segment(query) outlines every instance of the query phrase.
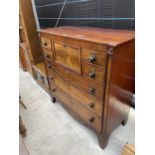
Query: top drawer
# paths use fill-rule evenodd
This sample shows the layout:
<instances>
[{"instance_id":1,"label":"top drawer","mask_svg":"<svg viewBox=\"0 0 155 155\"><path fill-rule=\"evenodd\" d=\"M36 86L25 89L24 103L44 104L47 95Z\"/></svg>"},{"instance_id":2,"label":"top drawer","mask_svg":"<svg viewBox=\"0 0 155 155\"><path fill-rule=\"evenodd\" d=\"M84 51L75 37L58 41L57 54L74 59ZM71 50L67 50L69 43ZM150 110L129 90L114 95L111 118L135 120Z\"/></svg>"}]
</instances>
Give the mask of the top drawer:
<instances>
[{"instance_id":1,"label":"top drawer","mask_svg":"<svg viewBox=\"0 0 155 155\"><path fill-rule=\"evenodd\" d=\"M43 37L41 37L41 43L43 48L46 48L51 50L51 44L50 39Z\"/></svg>"},{"instance_id":2,"label":"top drawer","mask_svg":"<svg viewBox=\"0 0 155 155\"><path fill-rule=\"evenodd\" d=\"M105 48L103 51L96 51L84 48L82 50L82 57L84 61L98 66L102 68L105 68L106 62L106 45Z\"/></svg>"},{"instance_id":3,"label":"top drawer","mask_svg":"<svg viewBox=\"0 0 155 155\"><path fill-rule=\"evenodd\" d=\"M72 70L73 70L78 73L81 73L80 56L80 48L76 47L72 47L72 46L67 44L66 46L66 44L54 42L55 56L55 62L61 64L61 65L66 67Z\"/></svg>"}]
</instances>

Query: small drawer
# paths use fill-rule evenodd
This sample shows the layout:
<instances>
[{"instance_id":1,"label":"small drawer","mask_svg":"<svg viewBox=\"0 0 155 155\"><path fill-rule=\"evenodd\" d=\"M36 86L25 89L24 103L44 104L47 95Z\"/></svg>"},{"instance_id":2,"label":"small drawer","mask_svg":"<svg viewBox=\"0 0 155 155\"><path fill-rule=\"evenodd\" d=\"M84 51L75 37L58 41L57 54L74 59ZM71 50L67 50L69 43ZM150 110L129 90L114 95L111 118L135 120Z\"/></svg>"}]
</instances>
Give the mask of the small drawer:
<instances>
[{"instance_id":1,"label":"small drawer","mask_svg":"<svg viewBox=\"0 0 155 155\"><path fill-rule=\"evenodd\" d=\"M106 62L106 51L105 53L106 49L106 46L105 49L105 51L93 51L95 50L85 49L86 48L82 49L82 57L85 62L92 64L99 66L97 67L105 68Z\"/></svg>"},{"instance_id":2,"label":"small drawer","mask_svg":"<svg viewBox=\"0 0 155 155\"><path fill-rule=\"evenodd\" d=\"M87 109L93 112L99 117L101 117L102 111L102 100L99 99L95 97L92 97L86 94L85 91L84 91L79 88L72 85L69 85L69 92L70 96L77 100L78 101L80 101L78 102L87 108Z\"/></svg>"},{"instance_id":3,"label":"small drawer","mask_svg":"<svg viewBox=\"0 0 155 155\"><path fill-rule=\"evenodd\" d=\"M51 50L51 44L50 39L43 37L41 37L41 43L43 48L47 48L47 49Z\"/></svg>"},{"instance_id":4,"label":"small drawer","mask_svg":"<svg viewBox=\"0 0 155 155\"><path fill-rule=\"evenodd\" d=\"M46 49L43 49L44 58L48 60L52 60L53 57L53 53L50 51Z\"/></svg>"},{"instance_id":5,"label":"small drawer","mask_svg":"<svg viewBox=\"0 0 155 155\"><path fill-rule=\"evenodd\" d=\"M82 63L82 75L90 79L100 83L103 85L104 85L105 75L105 71L97 68L91 65L84 63Z\"/></svg>"}]
</instances>

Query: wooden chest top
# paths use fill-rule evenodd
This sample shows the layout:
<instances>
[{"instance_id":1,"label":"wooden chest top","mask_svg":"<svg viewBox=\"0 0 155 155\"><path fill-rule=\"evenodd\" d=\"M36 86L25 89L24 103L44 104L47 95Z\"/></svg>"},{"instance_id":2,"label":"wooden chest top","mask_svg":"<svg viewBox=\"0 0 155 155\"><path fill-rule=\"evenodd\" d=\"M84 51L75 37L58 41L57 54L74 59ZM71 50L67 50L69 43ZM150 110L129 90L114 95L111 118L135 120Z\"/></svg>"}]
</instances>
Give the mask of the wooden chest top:
<instances>
[{"instance_id":1,"label":"wooden chest top","mask_svg":"<svg viewBox=\"0 0 155 155\"><path fill-rule=\"evenodd\" d=\"M41 29L39 32L55 35L69 38L81 40L107 45L116 47L117 46L130 41L133 40L135 36L134 31L120 30L115 30L99 28L81 27L77 27L66 26L62 27L52 28L45 29Z\"/></svg>"}]
</instances>

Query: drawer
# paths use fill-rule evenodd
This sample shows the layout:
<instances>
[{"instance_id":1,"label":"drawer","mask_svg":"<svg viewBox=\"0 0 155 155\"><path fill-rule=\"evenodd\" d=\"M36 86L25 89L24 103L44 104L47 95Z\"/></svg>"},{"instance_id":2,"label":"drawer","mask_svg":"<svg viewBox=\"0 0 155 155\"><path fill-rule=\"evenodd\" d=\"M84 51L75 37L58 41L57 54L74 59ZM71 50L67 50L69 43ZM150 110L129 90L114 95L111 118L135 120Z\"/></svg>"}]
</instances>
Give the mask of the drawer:
<instances>
[{"instance_id":1,"label":"drawer","mask_svg":"<svg viewBox=\"0 0 155 155\"><path fill-rule=\"evenodd\" d=\"M93 112L98 116L101 117L102 111L102 100L97 99L99 98L92 97L88 95L83 91L79 88L72 85L69 85L69 93L71 97L72 97L78 101L89 110Z\"/></svg>"},{"instance_id":2,"label":"drawer","mask_svg":"<svg viewBox=\"0 0 155 155\"><path fill-rule=\"evenodd\" d=\"M105 75L105 71L97 68L98 67L95 67L86 63L82 63L82 75L90 79L100 83L103 85L104 83Z\"/></svg>"},{"instance_id":3,"label":"drawer","mask_svg":"<svg viewBox=\"0 0 155 155\"><path fill-rule=\"evenodd\" d=\"M82 50L82 57L85 62L93 64L99 66L97 67L105 68L106 62L106 46L104 51L96 51L84 48Z\"/></svg>"},{"instance_id":4,"label":"drawer","mask_svg":"<svg viewBox=\"0 0 155 155\"><path fill-rule=\"evenodd\" d=\"M41 44L43 48L47 48L47 49L51 50L51 44L50 39L45 37L41 37Z\"/></svg>"},{"instance_id":5,"label":"drawer","mask_svg":"<svg viewBox=\"0 0 155 155\"><path fill-rule=\"evenodd\" d=\"M71 97L70 99L71 103L70 103L69 107L84 120L87 124L95 129L99 132L101 132L101 121L98 117L88 110L81 105L80 104L79 102Z\"/></svg>"},{"instance_id":6,"label":"drawer","mask_svg":"<svg viewBox=\"0 0 155 155\"><path fill-rule=\"evenodd\" d=\"M66 67L78 73L81 73L80 55L80 48L76 47L72 47L71 45L68 45L61 43L54 42L55 58L55 62L61 64L61 65Z\"/></svg>"},{"instance_id":7,"label":"drawer","mask_svg":"<svg viewBox=\"0 0 155 155\"><path fill-rule=\"evenodd\" d=\"M53 54L50 50L44 49L43 50L43 54L45 59L50 60L52 60L53 56Z\"/></svg>"},{"instance_id":8,"label":"drawer","mask_svg":"<svg viewBox=\"0 0 155 155\"><path fill-rule=\"evenodd\" d=\"M55 85L65 92L68 93L69 93L69 89L68 82L67 82L64 80L58 77L54 76L51 80L50 78L51 83L50 81L50 85L54 84Z\"/></svg>"}]
</instances>

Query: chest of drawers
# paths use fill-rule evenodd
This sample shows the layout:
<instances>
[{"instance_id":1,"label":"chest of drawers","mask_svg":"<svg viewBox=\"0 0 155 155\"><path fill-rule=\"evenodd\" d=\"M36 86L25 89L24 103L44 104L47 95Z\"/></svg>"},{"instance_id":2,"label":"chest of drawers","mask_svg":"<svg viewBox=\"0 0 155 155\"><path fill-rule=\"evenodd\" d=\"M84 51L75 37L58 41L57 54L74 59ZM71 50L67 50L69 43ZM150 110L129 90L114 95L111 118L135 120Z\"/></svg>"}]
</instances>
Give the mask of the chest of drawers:
<instances>
[{"instance_id":1,"label":"chest of drawers","mask_svg":"<svg viewBox=\"0 0 155 155\"><path fill-rule=\"evenodd\" d=\"M96 28L74 27L59 27L57 28L41 29L39 32L40 39L43 51L47 74L50 87L51 97L53 101L60 100L62 104L66 109L69 112L78 120L96 132L101 147L104 148L107 144L110 134L118 125L127 123L129 108L134 92L134 58L135 54L134 47L134 32L130 31L112 30Z\"/></svg>"}]
</instances>

